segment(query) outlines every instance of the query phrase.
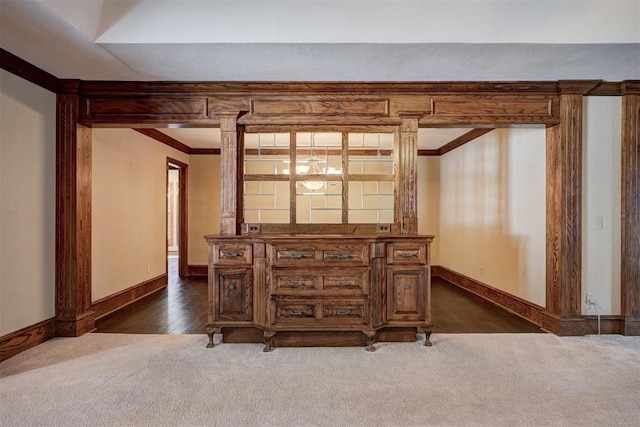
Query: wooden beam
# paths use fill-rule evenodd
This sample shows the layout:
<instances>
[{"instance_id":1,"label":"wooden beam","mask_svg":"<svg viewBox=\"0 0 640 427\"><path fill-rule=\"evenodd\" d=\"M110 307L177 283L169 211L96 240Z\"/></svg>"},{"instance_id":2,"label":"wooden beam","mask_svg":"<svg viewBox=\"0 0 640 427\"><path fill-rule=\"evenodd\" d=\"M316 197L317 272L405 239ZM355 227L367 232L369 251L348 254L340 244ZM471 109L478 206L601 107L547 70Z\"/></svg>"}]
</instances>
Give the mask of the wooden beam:
<instances>
[{"instance_id":1,"label":"wooden beam","mask_svg":"<svg viewBox=\"0 0 640 427\"><path fill-rule=\"evenodd\" d=\"M451 151L473 140L494 130L494 128L476 128L458 137L441 147L437 151L438 155L442 155Z\"/></svg>"},{"instance_id":2,"label":"wooden beam","mask_svg":"<svg viewBox=\"0 0 640 427\"><path fill-rule=\"evenodd\" d=\"M78 124L78 114L80 97L76 94L80 81L61 81L62 93L57 95L56 164L56 310L55 324L57 336L78 336L95 329L95 314L92 310L91 299L91 190L92 186L91 165L91 129Z\"/></svg>"},{"instance_id":3,"label":"wooden beam","mask_svg":"<svg viewBox=\"0 0 640 427\"><path fill-rule=\"evenodd\" d=\"M58 89L58 83L59 79L51 74L14 55L6 50L0 48L0 68L52 92L56 93Z\"/></svg>"},{"instance_id":4,"label":"wooden beam","mask_svg":"<svg viewBox=\"0 0 640 427\"><path fill-rule=\"evenodd\" d=\"M210 148L193 148L170 136L156 129L150 128L134 128L134 130L168 146L189 155L220 155L220 149Z\"/></svg>"},{"instance_id":5,"label":"wooden beam","mask_svg":"<svg viewBox=\"0 0 640 427\"><path fill-rule=\"evenodd\" d=\"M547 129L546 148L547 199L546 214L546 311L553 319L544 328L560 335L584 335L584 320L581 316L581 296L582 226L581 222L582 188L582 138L583 116L583 95L597 85L597 81L591 82L571 82L559 82L561 91L560 100L560 124Z\"/></svg>"},{"instance_id":6,"label":"wooden beam","mask_svg":"<svg viewBox=\"0 0 640 427\"><path fill-rule=\"evenodd\" d=\"M630 81L624 83L622 101L622 219L621 241L622 239L621 282L622 313L625 318L624 335L640 335L640 81Z\"/></svg>"},{"instance_id":7,"label":"wooden beam","mask_svg":"<svg viewBox=\"0 0 640 427\"><path fill-rule=\"evenodd\" d=\"M132 130L134 130L157 141L186 154L190 154L191 148L185 144L162 132L156 129L144 128L136 128Z\"/></svg>"}]
</instances>

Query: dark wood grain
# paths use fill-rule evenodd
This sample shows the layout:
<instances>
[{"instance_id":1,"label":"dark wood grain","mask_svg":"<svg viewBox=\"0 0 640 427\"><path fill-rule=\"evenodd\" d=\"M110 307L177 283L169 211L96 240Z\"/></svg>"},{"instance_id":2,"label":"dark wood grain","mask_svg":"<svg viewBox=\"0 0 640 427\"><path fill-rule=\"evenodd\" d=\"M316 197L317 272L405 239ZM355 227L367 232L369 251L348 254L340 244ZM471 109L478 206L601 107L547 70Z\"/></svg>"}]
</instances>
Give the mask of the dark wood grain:
<instances>
[{"instance_id":1,"label":"dark wood grain","mask_svg":"<svg viewBox=\"0 0 640 427\"><path fill-rule=\"evenodd\" d=\"M237 125L236 119L239 113L227 113L220 115L221 145L221 153L220 168L221 172L220 179L221 190L220 213L220 230L221 234L230 235L238 234L239 230L238 215L238 193L239 189L238 182L239 159Z\"/></svg>"},{"instance_id":2,"label":"dark wood grain","mask_svg":"<svg viewBox=\"0 0 640 427\"><path fill-rule=\"evenodd\" d=\"M581 246L582 242L581 231L582 185L582 142L583 96L578 94L560 95L560 112L561 124L547 129L546 139L547 185L546 232L547 237L546 256L546 311L558 319L555 325L548 325L554 333L563 334L578 333L571 320L581 316ZM569 322L566 328L561 324L565 320Z\"/></svg>"},{"instance_id":3,"label":"dark wood grain","mask_svg":"<svg viewBox=\"0 0 640 427\"><path fill-rule=\"evenodd\" d=\"M169 258L168 273L168 286L96 321L97 332L108 333L153 334L202 334L206 333L207 315L207 277L198 277L181 279L178 275L178 258Z\"/></svg>"},{"instance_id":4,"label":"dark wood grain","mask_svg":"<svg viewBox=\"0 0 640 427\"><path fill-rule=\"evenodd\" d=\"M55 319L51 318L46 320L19 330L10 334L0 337L0 362L42 343L54 337L55 337Z\"/></svg>"},{"instance_id":5,"label":"dark wood grain","mask_svg":"<svg viewBox=\"0 0 640 427\"><path fill-rule=\"evenodd\" d=\"M640 335L640 81L625 82L624 89L625 93L622 98L622 220L621 241L622 245L621 274L621 281L622 313L625 317L625 335Z\"/></svg>"},{"instance_id":6,"label":"dark wood grain","mask_svg":"<svg viewBox=\"0 0 640 427\"><path fill-rule=\"evenodd\" d=\"M167 274L165 273L156 277L95 301L92 304L92 309L95 313L96 320L97 320L132 303L164 288L167 286Z\"/></svg>"},{"instance_id":7,"label":"dark wood grain","mask_svg":"<svg viewBox=\"0 0 640 427\"><path fill-rule=\"evenodd\" d=\"M78 124L79 95L72 93L66 93L57 95L56 162L56 334L60 336L79 336L95 328L95 317L91 307L91 133L90 129ZM78 81L66 81L66 87L71 89L79 87Z\"/></svg>"},{"instance_id":8,"label":"dark wood grain","mask_svg":"<svg viewBox=\"0 0 640 427\"><path fill-rule=\"evenodd\" d=\"M47 72L1 48L0 49L0 68L52 92L56 93L58 89L58 78Z\"/></svg>"},{"instance_id":9,"label":"dark wood grain","mask_svg":"<svg viewBox=\"0 0 640 427\"><path fill-rule=\"evenodd\" d=\"M481 282L467 276L461 274L442 266L439 266L434 269L434 274L449 282L478 296L494 304L498 305L524 319L537 325L542 325L546 316L544 308Z\"/></svg>"},{"instance_id":10,"label":"dark wood grain","mask_svg":"<svg viewBox=\"0 0 640 427\"><path fill-rule=\"evenodd\" d=\"M207 277L197 277L181 280L177 275L177 260L169 259L169 286L97 321L97 331L103 333L188 333L205 334L207 319ZM432 303L434 330L437 333L521 333L542 332L538 326L483 298L438 277L434 277L432 283ZM262 330L255 328L223 328L224 342L248 342L263 343ZM377 335L377 341L415 341L416 328L382 328ZM388 330L394 335L386 336ZM362 334L355 334L358 340Z\"/></svg>"}]
</instances>

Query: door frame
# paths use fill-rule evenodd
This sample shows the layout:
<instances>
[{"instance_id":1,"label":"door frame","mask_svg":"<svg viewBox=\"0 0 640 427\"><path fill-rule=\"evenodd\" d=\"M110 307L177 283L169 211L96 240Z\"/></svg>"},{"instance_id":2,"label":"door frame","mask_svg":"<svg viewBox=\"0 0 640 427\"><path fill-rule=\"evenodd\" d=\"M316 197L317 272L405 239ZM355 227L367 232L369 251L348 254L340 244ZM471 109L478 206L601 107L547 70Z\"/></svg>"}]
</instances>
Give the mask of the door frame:
<instances>
[{"instance_id":1,"label":"door frame","mask_svg":"<svg viewBox=\"0 0 640 427\"><path fill-rule=\"evenodd\" d=\"M180 278L186 278L188 275L188 213L187 209L188 196L187 192L188 188L188 164L179 161L170 157L166 157L166 170L165 189L168 190L169 182L169 169L178 170L179 178L178 212L177 231L179 264L178 265L178 274ZM165 197L165 238L166 236L165 249L166 256L168 259L168 220L166 214L168 210L168 199Z\"/></svg>"}]
</instances>

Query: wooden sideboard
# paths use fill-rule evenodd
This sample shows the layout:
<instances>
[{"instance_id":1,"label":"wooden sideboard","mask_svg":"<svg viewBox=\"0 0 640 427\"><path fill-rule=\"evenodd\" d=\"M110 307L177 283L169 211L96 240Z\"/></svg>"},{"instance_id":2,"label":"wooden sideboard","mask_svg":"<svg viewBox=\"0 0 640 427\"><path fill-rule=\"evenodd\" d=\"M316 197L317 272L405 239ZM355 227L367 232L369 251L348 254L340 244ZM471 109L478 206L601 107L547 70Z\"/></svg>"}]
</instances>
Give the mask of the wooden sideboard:
<instances>
[{"instance_id":1,"label":"wooden sideboard","mask_svg":"<svg viewBox=\"0 0 640 427\"><path fill-rule=\"evenodd\" d=\"M225 342L264 342L266 352L277 346L365 345L372 352L376 341L415 341L418 328L425 332L425 345L429 346L432 329L430 306L430 246L433 236L402 235L357 236L351 235L245 235L237 236L205 235L209 248L209 278L208 347L213 347L213 335L221 331Z\"/></svg>"}]
</instances>

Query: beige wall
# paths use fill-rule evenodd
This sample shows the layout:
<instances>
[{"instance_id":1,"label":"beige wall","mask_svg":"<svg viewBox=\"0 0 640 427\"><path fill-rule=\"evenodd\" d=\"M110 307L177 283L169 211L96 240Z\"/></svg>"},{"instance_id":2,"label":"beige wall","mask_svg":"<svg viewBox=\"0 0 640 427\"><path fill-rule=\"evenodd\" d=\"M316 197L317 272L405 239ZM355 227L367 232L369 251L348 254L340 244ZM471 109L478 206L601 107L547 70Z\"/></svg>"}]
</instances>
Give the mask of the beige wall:
<instances>
[{"instance_id":1,"label":"beige wall","mask_svg":"<svg viewBox=\"0 0 640 427\"><path fill-rule=\"evenodd\" d=\"M0 192L1 196L0 213L0 337L7 334L50 318L54 317L55 275L55 114L56 98L54 94L5 71L0 69Z\"/></svg>"},{"instance_id":2,"label":"beige wall","mask_svg":"<svg viewBox=\"0 0 640 427\"><path fill-rule=\"evenodd\" d=\"M158 142L130 129L97 129L93 130L92 243L92 300L96 300L160 275L166 273L166 161L167 155L186 164L190 161L187 155Z\"/></svg>"},{"instance_id":3,"label":"beige wall","mask_svg":"<svg viewBox=\"0 0 640 427\"><path fill-rule=\"evenodd\" d=\"M436 156L419 156L417 163L418 185L417 211L418 221L418 234L435 235L435 239L432 244L431 265L440 265L439 249L441 240L440 231L440 157Z\"/></svg>"},{"instance_id":4,"label":"beige wall","mask_svg":"<svg viewBox=\"0 0 640 427\"><path fill-rule=\"evenodd\" d=\"M189 160L188 177L188 261L189 265L206 265L208 261L207 246L203 236L207 234L219 234L220 218L220 156L214 155L192 155Z\"/></svg>"},{"instance_id":5,"label":"beige wall","mask_svg":"<svg viewBox=\"0 0 640 427\"><path fill-rule=\"evenodd\" d=\"M439 262L443 266L541 306L545 306L545 129L497 129L463 146L440 157L440 231Z\"/></svg>"},{"instance_id":6,"label":"beige wall","mask_svg":"<svg viewBox=\"0 0 640 427\"><path fill-rule=\"evenodd\" d=\"M585 302L587 293L591 293L597 302L600 314L620 314L621 295L620 290L621 230L621 97L586 97L584 104L583 153L584 157L583 190L583 218L582 288L583 314L596 314L595 307L590 308ZM602 227L597 229L596 218L602 218Z\"/></svg>"}]
</instances>

